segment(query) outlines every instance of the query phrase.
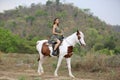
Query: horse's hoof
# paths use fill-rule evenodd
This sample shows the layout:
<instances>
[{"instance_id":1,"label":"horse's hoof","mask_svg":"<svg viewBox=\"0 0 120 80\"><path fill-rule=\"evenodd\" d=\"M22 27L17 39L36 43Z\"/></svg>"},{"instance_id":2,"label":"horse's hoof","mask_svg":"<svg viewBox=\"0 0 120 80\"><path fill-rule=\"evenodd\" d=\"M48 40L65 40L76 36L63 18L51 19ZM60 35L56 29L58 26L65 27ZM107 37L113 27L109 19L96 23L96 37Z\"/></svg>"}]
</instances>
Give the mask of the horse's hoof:
<instances>
[{"instance_id":1,"label":"horse's hoof","mask_svg":"<svg viewBox=\"0 0 120 80\"><path fill-rule=\"evenodd\" d=\"M56 77L58 77L58 75L56 74L53 75Z\"/></svg>"},{"instance_id":2,"label":"horse's hoof","mask_svg":"<svg viewBox=\"0 0 120 80\"><path fill-rule=\"evenodd\" d=\"M41 74L44 74L44 71L41 71Z\"/></svg>"},{"instance_id":3,"label":"horse's hoof","mask_svg":"<svg viewBox=\"0 0 120 80\"><path fill-rule=\"evenodd\" d=\"M42 73L38 73L39 76L43 74Z\"/></svg>"},{"instance_id":4,"label":"horse's hoof","mask_svg":"<svg viewBox=\"0 0 120 80\"><path fill-rule=\"evenodd\" d=\"M71 75L70 76L71 78L75 78L75 76Z\"/></svg>"}]
</instances>

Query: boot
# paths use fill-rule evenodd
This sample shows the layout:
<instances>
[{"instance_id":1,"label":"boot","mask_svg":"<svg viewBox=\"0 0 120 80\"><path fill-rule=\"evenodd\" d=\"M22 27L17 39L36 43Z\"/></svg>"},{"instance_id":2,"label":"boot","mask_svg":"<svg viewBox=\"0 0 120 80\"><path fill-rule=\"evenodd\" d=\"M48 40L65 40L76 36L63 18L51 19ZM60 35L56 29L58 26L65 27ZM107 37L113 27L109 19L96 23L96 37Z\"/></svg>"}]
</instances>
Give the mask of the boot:
<instances>
[{"instance_id":1,"label":"boot","mask_svg":"<svg viewBox=\"0 0 120 80\"><path fill-rule=\"evenodd\" d=\"M52 55L57 56L57 51L55 50L53 50Z\"/></svg>"}]
</instances>

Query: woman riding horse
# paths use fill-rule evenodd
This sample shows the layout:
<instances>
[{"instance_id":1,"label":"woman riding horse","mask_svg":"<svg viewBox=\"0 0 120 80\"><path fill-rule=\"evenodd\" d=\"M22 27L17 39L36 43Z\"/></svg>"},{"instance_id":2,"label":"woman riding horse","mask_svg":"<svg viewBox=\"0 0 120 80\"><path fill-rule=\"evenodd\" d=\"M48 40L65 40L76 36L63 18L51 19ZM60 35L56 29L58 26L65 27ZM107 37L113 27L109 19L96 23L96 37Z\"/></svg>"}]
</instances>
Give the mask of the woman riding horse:
<instances>
[{"instance_id":1,"label":"woman riding horse","mask_svg":"<svg viewBox=\"0 0 120 80\"><path fill-rule=\"evenodd\" d=\"M53 23L53 27L52 32L53 34L50 40L54 42L58 42L55 44L55 46L53 50L52 55L57 56L57 51L56 51L58 47L61 43L63 38L63 33L59 26L59 19L57 18L55 18Z\"/></svg>"}]
</instances>

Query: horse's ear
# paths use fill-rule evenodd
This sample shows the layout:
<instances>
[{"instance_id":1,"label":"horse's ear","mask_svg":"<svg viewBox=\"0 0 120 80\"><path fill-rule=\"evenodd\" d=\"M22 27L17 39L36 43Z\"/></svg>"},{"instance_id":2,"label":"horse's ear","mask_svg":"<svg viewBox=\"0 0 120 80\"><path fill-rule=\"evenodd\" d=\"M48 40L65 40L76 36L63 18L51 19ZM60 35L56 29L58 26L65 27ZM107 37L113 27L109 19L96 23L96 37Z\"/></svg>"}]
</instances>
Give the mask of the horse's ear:
<instances>
[{"instance_id":1,"label":"horse's ear","mask_svg":"<svg viewBox=\"0 0 120 80\"><path fill-rule=\"evenodd\" d=\"M78 29L77 31L77 35L79 35L80 34Z\"/></svg>"}]
</instances>

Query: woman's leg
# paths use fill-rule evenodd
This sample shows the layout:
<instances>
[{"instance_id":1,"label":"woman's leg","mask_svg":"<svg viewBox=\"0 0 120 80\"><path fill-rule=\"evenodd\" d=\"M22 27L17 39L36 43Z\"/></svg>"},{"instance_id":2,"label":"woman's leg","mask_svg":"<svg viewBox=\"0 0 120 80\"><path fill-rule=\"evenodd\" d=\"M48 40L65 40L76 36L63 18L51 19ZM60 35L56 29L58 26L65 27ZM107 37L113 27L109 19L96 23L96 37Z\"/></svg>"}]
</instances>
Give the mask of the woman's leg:
<instances>
[{"instance_id":1,"label":"woman's leg","mask_svg":"<svg viewBox=\"0 0 120 80\"><path fill-rule=\"evenodd\" d=\"M56 50L60 44L61 43L60 40L57 39L57 44L55 44L54 50Z\"/></svg>"},{"instance_id":2,"label":"woman's leg","mask_svg":"<svg viewBox=\"0 0 120 80\"><path fill-rule=\"evenodd\" d=\"M59 42L61 41L57 39L57 45L56 43L52 53L54 56L58 56L57 55L56 51L61 42Z\"/></svg>"}]
</instances>

